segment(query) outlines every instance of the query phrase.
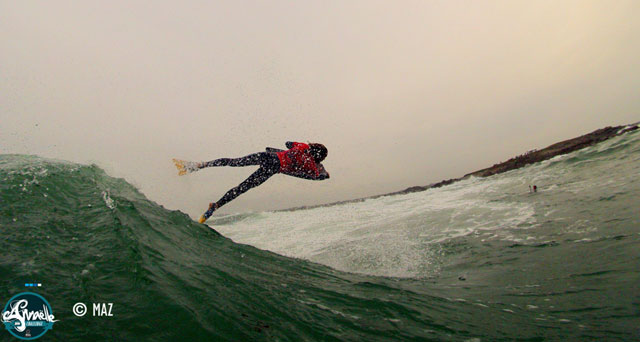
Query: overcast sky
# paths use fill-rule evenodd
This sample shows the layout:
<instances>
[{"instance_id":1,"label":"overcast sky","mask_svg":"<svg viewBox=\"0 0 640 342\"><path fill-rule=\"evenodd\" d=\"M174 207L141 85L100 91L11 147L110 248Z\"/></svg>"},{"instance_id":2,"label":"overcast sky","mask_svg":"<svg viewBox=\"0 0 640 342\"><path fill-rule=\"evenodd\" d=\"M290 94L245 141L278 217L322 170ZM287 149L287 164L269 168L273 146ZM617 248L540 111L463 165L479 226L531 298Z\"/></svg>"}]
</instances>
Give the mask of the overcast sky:
<instances>
[{"instance_id":1,"label":"overcast sky","mask_svg":"<svg viewBox=\"0 0 640 342\"><path fill-rule=\"evenodd\" d=\"M84 163L96 163L113 176L124 177L154 201L195 216L253 172L255 168L212 168L178 178L170 159L209 160L221 157L237 157L263 150L266 146L283 147L286 140L322 142L330 149L325 165L332 177L328 181L314 182L278 175L222 208L221 213L256 211L324 203L399 190L459 176L525 152L607 126L640 121L640 1L369 1L1 1L0 6L0 153L32 154Z\"/></svg>"}]
</instances>

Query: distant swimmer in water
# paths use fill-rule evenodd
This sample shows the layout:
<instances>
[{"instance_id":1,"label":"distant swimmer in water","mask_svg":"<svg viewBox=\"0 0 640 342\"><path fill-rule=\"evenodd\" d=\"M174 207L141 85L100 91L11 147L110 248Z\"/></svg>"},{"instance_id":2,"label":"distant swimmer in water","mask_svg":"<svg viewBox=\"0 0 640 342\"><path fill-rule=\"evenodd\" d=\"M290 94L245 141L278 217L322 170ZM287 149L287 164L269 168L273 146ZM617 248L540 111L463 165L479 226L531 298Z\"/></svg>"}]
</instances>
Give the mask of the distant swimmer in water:
<instances>
[{"instance_id":1,"label":"distant swimmer in water","mask_svg":"<svg viewBox=\"0 0 640 342\"><path fill-rule=\"evenodd\" d=\"M286 142L287 151L268 147L265 152L259 152L239 158L221 158L206 162L190 162L174 159L180 175L196 171L203 168L222 166L240 167L256 165L261 167L236 187L230 190L216 202L210 203L208 210L200 217L199 222L204 223L216 210L245 192L263 183L272 176L278 173L311 180L322 180L330 178L329 174L321 163L326 158L328 151L324 145L317 143Z\"/></svg>"}]
</instances>

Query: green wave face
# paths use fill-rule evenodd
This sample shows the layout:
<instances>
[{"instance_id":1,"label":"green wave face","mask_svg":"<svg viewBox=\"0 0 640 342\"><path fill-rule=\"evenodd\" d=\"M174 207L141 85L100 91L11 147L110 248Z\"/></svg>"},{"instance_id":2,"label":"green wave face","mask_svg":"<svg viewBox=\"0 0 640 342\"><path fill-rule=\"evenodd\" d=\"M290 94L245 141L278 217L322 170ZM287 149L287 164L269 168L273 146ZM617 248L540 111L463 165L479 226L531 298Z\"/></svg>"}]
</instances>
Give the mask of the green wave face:
<instances>
[{"instance_id":1,"label":"green wave face","mask_svg":"<svg viewBox=\"0 0 640 342\"><path fill-rule=\"evenodd\" d=\"M170 211L150 201L124 180L110 177L96 166L84 166L21 155L4 155L0 157L1 200L0 225L2 229L0 272L2 276L0 294L3 299L24 290L24 283L37 281L45 285L37 290L51 303L58 322L47 338L68 341L115 339L120 340L232 340L236 341L273 340L287 341L368 339L377 340L398 336L398 318L414 326L402 334L421 334L423 327L429 326L429 316L424 314L425 305L437 306L442 310L452 304L445 300L422 295L386 285L390 280L375 280L342 273L305 261L286 258L248 246L235 244L206 226L195 223L186 215L178 211ZM76 302L114 302L113 318L75 317L71 310ZM406 299L403 305L389 300L390 295Z\"/></svg>"},{"instance_id":2,"label":"green wave face","mask_svg":"<svg viewBox=\"0 0 640 342\"><path fill-rule=\"evenodd\" d=\"M343 248L336 256L348 261L350 248L357 252L359 245L330 246L320 254L284 256L231 241L205 225L197 224L181 211L170 211L151 201L126 181L108 176L101 168L21 155L0 155L0 298L4 303L15 294L26 291L24 283L39 282L44 286L32 290L47 298L59 323L42 338L58 341L116 340L127 341L450 341L628 340L638 336L638 294L640 290L640 221L637 210L640 206L640 141L637 132L558 158L495 177L458 186L496 188L501 191L463 195L487 206L464 208L470 202L458 201L460 206L438 211L428 206L412 207L409 215L391 216L390 226L419 232L426 237L419 247L437 252L428 254L436 266L420 276L392 277L345 267L324 257L333 249ZM301 211L230 217L218 221L221 229L272 229L279 222L294 221ZM462 189L453 187L441 188L442 193L427 192L377 200L363 202L358 211L377 210L384 203L402 212L405 199L438 203L437 198ZM511 226L496 218L495 203L505 208L530 204L532 217ZM395 255L401 258L403 246L383 244L385 227L370 226L373 236L366 239L368 252L397 248ZM525 179L546 180L550 188L534 196L509 191ZM92 317L91 304L113 302L112 317ZM76 302L89 304L89 314L76 318L71 309ZM487 219L476 230L464 228L465 221ZM344 206L322 208L339 215ZM276 242L265 242L265 249L278 250ZM2 340L12 340L8 332L0 331ZM354 224L335 222L336 215L325 224ZM418 215L429 210L429 221Z\"/></svg>"}]
</instances>

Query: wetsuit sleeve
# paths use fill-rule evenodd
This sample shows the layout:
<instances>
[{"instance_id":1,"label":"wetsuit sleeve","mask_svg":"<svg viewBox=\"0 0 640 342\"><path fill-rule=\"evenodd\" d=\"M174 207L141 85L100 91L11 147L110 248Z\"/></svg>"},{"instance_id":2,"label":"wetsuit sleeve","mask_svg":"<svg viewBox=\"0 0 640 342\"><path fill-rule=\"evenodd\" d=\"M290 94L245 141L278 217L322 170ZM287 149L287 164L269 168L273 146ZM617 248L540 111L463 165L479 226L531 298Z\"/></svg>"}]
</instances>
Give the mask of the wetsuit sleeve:
<instances>
[{"instance_id":1,"label":"wetsuit sleeve","mask_svg":"<svg viewBox=\"0 0 640 342\"><path fill-rule=\"evenodd\" d=\"M315 174L305 173L302 172L298 174L296 174L296 177L312 180L322 180L330 178L329 173L325 170L323 165L321 164L316 164L316 167Z\"/></svg>"},{"instance_id":2,"label":"wetsuit sleeve","mask_svg":"<svg viewBox=\"0 0 640 342\"><path fill-rule=\"evenodd\" d=\"M317 164L318 176L314 179L317 180L322 180L330 178L330 176L322 164Z\"/></svg>"}]
</instances>

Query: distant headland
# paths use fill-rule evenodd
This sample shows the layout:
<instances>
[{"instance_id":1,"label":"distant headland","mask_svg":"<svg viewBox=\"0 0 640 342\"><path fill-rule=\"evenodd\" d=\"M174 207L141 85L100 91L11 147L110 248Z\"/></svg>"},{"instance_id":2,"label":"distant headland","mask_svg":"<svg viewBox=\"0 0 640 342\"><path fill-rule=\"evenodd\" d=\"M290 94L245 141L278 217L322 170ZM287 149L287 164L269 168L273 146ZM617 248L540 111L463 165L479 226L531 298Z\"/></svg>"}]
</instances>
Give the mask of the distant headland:
<instances>
[{"instance_id":1,"label":"distant headland","mask_svg":"<svg viewBox=\"0 0 640 342\"><path fill-rule=\"evenodd\" d=\"M471 176L480 177L487 177L523 167L527 165L546 160L556 156L566 154L595 144L625 133L638 129L638 123L624 126L607 127L599 129L587 134L571 139L559 142L540 150L532 150L503 162L494 165L490 167L469 173L461 177L444 180L429 185L421 186L414 186L400 191L355 199L310 206L304 206L287 209L285 211L329 206L347 203L358 202L379 197L418 192L440 187L465 179Z\"/></svg>"}]
</instances>

